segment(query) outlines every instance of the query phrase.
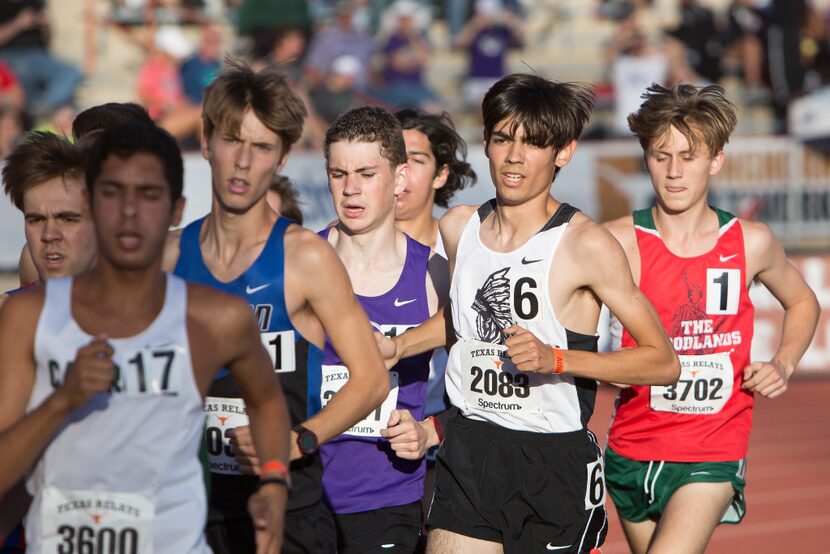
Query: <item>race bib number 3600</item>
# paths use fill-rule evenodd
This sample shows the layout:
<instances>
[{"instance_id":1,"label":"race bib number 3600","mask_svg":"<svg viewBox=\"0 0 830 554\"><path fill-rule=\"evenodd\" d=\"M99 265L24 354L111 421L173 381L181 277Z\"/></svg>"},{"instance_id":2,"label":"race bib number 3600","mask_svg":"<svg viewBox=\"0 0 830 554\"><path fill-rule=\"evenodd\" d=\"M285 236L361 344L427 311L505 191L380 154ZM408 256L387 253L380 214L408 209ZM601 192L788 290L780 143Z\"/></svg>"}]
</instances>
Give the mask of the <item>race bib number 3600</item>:
<instances>
[{"instance_id":1,"label":"race bib number 3600","mask_svg":"<svg viewBox=\"0 0 830 554\"><path fill-rule=\"evenodd\" d=\"M734 377L732 363L728 352L700 355L680 355L681 375L677 383L669 386L652 386L650 397L651 408L656 411L701 415L714 414L720 412L732 394Z\"/></svg>"},{"instance_id":2,"label":"race bib number 3600","mask_svg":"<svg viewBox=\"0 0 830 554\"><path fill-rule=\"evenodd\" d=\"M41 515L43 552L63 554L153 554L153 530L154 508L151 498L135 493L116 493L100 491L83 491L46 488L42 493Z\"/></svg>"},{"instance_id":3,"label":"race bib number 3600","mask_svg":"<svg viewBox=\"0 0 830 554\"><path fill-rule=\"evenodd\" d=\"M541 392L531 384L531 376L516 369L515 365L506 357L506 346L476 341L465 341L461 346L461 362L464 399L470 409L501 413L541 413Z\"/></svg>"}]
</instances>

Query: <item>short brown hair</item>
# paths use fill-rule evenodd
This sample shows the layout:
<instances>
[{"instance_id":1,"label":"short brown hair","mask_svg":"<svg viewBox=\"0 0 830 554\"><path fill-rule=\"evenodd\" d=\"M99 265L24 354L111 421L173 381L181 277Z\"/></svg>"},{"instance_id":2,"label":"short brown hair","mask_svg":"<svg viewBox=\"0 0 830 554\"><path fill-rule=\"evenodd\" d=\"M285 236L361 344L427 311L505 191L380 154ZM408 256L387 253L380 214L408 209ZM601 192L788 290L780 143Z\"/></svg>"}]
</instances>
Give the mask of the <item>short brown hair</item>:
<instances>
[{"instance_id":1,"label":"short brown hair","mask_svg":"<svg viewBox=\"0 0 830 554\"><path fill-rule=\"evenodd\" d=\"M28 135L25 141L19 145L10 153L2 170L5 192L18 209L24 210L23 200L25 192L31 188L56 177L78 179L82 184L84 180L84 158L81 148L54 133L42 131L34 131Z\"/></svg>"},{"instance_id":2,"label":"short brown hair","mask_svg":"<svg viewBox=\"0 0 830 554\"><path fill-rule=\"evenodd\" d=\"M672 125L685 136L693 150L697 147L697 141L702 140L712 157L723 149L736 125L737 118L735 105L727 99L723 88L718 85L699 87L688 84L678 84L671 88L666 88L653 83L642 96L645 100L638 111L628 116L629 129L637 136L644 151L648 150L652 143L664 135Z\"/></svg>"},{"instance_id":3,"label":"short brown hair","mask_svg":"<svg viewBox=\"0 0 830 554\"><path fill-rule=\"evenodd\" d=\"M305 105L297 93L291 89L286 78L272 69L265 69L256 73L245 63L229 57L225 59L226 67L205 90L203 113L204 133L209 139L217 128L233 134L238 132L245 112L250 109L263 124L280 137L286 151L301 138L307 111Z\"/></svg>"},{"instance_id":4,"label":"short brown hair","mask_svg":"<svg viewBox=\"0 0 830 554\"><path fill-rule=\"evenodd\" d=\"M349 111L341 115L326 132L324 147L325 158L328 163L331 144L337 142L356 142L379 143L380 153L390 164L392 168L407 162L406 148L402 132L402 128L397 118L383 108L372 106L363 106Z\"/></svg>"}]
</instances>

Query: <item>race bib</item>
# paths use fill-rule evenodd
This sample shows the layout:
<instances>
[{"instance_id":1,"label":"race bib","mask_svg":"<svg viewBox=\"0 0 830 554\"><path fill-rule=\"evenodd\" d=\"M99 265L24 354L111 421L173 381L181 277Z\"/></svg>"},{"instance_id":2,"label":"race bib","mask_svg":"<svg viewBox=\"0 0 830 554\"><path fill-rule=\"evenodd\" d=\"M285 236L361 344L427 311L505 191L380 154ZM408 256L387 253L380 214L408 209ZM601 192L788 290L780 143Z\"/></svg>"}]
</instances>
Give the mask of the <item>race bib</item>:
<instances>
[{"instance_id":1,"label":"race bib","mask_svg":"<svg viewBox=\"0 0 830 554\"><path fill-rule=\"evenodd\" d=\"M459 345L461 349L461 369L464 399L468 408L497 413L538 413L542 412L541 392L538 388L531 386L531 375L517 370L515 366L506 356L507 346L490 343L468 340Z\"/></svg>"},{"instance_id":2,"label":"race bib","mask_svg":"<svg viewBox=\"0 0 830 554\"><path fill-rule=\"evenodd\" d=\"M240 475L239 466L234 456L234 450L230 443L230 431L236 427L247 426L249 421L243 399L233 398L213 397L207 396L205 400L206 423L205 432L205 440L208 453L208 460L211 472L230 475Z\"/></svg>"},{"instance_id":3,"label":"race bib","mask_svg":"<svg viewBox=\"0 0 830 554\"><path fill-rule=\"evenodd\" d=\"M129 396L152 395L160 395L177 396L180 392L183 381L184 361L186 351L183 347L172 345L167 346L147 347L140 349L121 352L115 369L116 373L112 387L113 392Z\"/></svg>"},{"instance_id":4,"label":"race bib","mask_svg":"<svg viewBox=\"0 0 830 554\"><path fill-rule=\"evenodd\" d=\"M296 370L294 330L271 332L260 332L261 340L272 360L274 371L278 373L294 372Z\"/></svg>"},{"instance_id":5,"label":"race bib","mask_svg":"<svg viewBox=\"0 0 830 554\"><path fill-rule=\"evenodd\" d=\"M723 353L700 355L680 355L681 373L678 383L668 386L651 386L650 399L651 408L656 411L700 415L719 413L732 394L734 377L730 354L724 351Z\"/></svg>"},{"instance_id":6,"label":"race bib","mask_svg":"<svg viewBox=\"0 0 830 554\"><path fill-rule=\"evenodd\" d=\"M115 493L100 491L87 491L67 490L50 487L43 489L41 511L43 552L66 554L153 554L153 532L154 506L149 497L136 493Z\"/></svg>"},{"instance_id":7,"label":"race bib","mask_svg":"<svg viewBox=\"0 0 830 554\"><path fill-rule=\"evenodd\" d=\"M380 437L380 430L386 428L392 411L396 408L399 388L398 377L398 371L389 371L390 391L383 403L379 406L365 418L342 434L366 437ZM323 408L345 384L349 378L349 371L344 365L322 365L323 383L321 389L321 404Z\"/></svg>"}]
</instances>

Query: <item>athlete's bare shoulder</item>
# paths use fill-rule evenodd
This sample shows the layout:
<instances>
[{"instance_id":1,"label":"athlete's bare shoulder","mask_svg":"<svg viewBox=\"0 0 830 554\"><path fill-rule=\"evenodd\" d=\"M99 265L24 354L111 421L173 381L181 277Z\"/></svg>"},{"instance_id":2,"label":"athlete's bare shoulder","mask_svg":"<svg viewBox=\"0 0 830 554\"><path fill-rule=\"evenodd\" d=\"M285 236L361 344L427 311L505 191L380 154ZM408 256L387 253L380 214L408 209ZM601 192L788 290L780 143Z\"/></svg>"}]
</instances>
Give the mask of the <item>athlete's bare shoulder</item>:
<instances>
[{"instance_id":1,"label":"athlete's bare shoulder","mask_svg":"<svg viewBox=\"0 0 830 554\"><path fill-rule=\"evenodd\" d=\"M290 224L286 231L284 241L286 264L286 271L293 266L300 270L319 271L321 265L325 266L333 261L340 261L331 244L316 233L297 224Z\"/></svg>"},{"instance_id":2,"label":"athlete's bare shoulder","mask_svg":"<svg viewBox=\"0 0 830 554\"><path fill-rule=\"evenodd\" d=\"M223 332L232 330L243 320L251 317L251 308L242 298L225 292L210 286L187 282L187 314L189 319L209 330L211 335L221 337ZM217 314L222 314L218 318Z\"/></svg>"},{"instance_id":3,"label":"athlete's bare shoulder","mask_svg":"<svg viewBox=\"0 0 830 554\"><path fill-rule=\"evenodd\" d=\"M565 267L582 268L589 272L594 270L596 266L622 259L623 250L619 242L605 226L596 222L581 212L574 214L568 225L567 232L564 234L556 256L562 255L565 259L560 258L556 267L563 267L558 264L562 262L568 263Z\"/></svg>"},{"instance_id":4,"label":"athlete's bare shoulder","mask_svg":"<svg viewBox=\"0 0 830 554\"><path fill-rule=\"evenodd\" d=\"M24 336L27 331L35 328L45 301L45 287L39 285L30 287L13 295L3 295L7 298L0 305L0 325L8 332L13 329L12 336Z\"/></svg>"},{"instance_id":5,"label":"athlete's bare shoulder","mask_svg":"<svg viewBox=\"0 0 830 554\"><path fill-rule=\"evenodd\" d=\"M167 272L171 272L174 270L178 260L180 252L180 240L182 232L182 227L168 232L163 253L162 269Z\"/></svg>"},{"instance_id":6,"label":"athlete's bare shoulder","mask_svg":"<svg viewBox=\"0 0 830 554\"><path fill-rule=\"evenodd\" d=\"M778 239L767 225L758 221L739 219L744 238L746 252L747 256L759 254L763 252L772 246L779 244Z\"/></svg>"},{"instance_id":7,"label":"athlete's bare shoulder","mask_svg":"<svg viewBox=\"0 0 830 554\"><path fill-rule=\"evenodd\" d=\"M455 256L458 244L460 240L463 230L478 207L473 205L461 205L450 208L439 220L439 228L444 245L445 250L451 263L454 264Z\"/></svg>"},{"instance_id":8,"label":"athlete's bare shoulder","mask_svg":"<svg viewBox=\"0 0 830 554\"><path fill-rule=\"evenodd\" d=\"M628 215L602 223L605 227L617 240L625 249L627 244L636 243L636 235L634 230L633 215Z\"/></svg>"}]
</instances>

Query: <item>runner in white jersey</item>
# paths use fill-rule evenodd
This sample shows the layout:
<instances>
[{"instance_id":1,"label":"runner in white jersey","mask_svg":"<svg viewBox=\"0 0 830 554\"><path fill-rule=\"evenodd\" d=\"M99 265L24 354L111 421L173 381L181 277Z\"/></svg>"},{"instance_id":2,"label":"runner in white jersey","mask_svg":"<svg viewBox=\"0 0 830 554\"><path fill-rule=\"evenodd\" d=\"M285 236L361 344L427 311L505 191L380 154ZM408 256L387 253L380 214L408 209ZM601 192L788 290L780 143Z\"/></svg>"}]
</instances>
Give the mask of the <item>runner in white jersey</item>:
<instances>
[{"instance_id":1,"label":"runner in white jersey","mask_svg":"<svg viewBox=\"0 0 830 554\"><path fill-rule=\"evenodd\" d=\"M607 530L601 451L586 426L593 407L596 378L618 382L667 384L677 380L680 366L651 306L633 285L622 248L600 225L550 196L552 180L573 156L579 134L590 115L593 97L582 85L551 82L535 75L511 75L494 84L483 100L484 140L497 198L483 206L461 206L450 209L439 223L451 267L451 323L454 339L447 371L448 390L452 403L462 412L446 425L446 438L438 455L436 487L427 524L430 530L427 552L532 552L550 550L585 552L598 551ZM392 340L378 339L388 363L445 343L445 320L438 316ZM596 328L602 302L635 327L639 347L611 354L596 354ZM431 445L439 441L436 427L425 425Z\"/></svg>"},{"instance_id":2,"label":"runner in white jersey","mask_svg":"<svg viewBox=\"0 0 830 554\"><path fill-rule=\"evenodd\" d=\"M0 495L25 474L33 502L26 519L30 552L85 552L184 553L209 552L203 534L206 506L198 449L203 423L202 398L215 372L226 366L244 390L256 444L265 459L259 488L250 506L258 527L259 552L280 551L283 513L287 496L288 418L284 400L247 305L233 298L162 273L160 269L167 228L181 217L183 164L174 138L151 124L119 126L104 133L88 155L86 176L98 245L98 264L89 271L12 297L0 311L0 446L6 454L0 462Z\"/></svg>"}]
</instances>

